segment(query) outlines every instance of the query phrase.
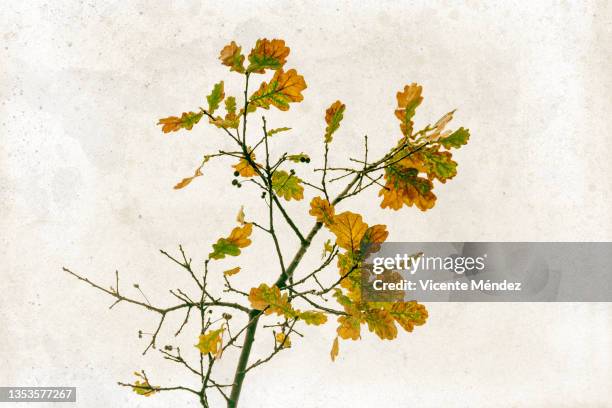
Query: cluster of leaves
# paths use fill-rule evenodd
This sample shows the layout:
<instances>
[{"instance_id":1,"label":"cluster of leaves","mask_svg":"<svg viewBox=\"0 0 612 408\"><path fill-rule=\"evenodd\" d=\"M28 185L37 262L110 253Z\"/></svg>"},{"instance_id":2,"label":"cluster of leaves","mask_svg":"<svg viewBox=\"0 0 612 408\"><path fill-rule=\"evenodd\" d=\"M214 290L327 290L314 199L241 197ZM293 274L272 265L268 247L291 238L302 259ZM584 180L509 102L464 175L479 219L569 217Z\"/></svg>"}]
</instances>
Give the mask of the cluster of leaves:
<instances>
[{"instance_id":1,"label":"cluster of leaves","mask_svg":"<svg viewBox=\"0 0 612 408\"><path fill-rule=\"evenodd\" d=\"M397 108L394 113L400 121L400 127L402 136L398 143L399 149L386 161L385 176L386 184L380 191L379 195L384 197L380 207L398 210L404 205L410 206L415 205L422 211L430 209L435 205L436 197L432 191L433 187L432 180L436 179L443 183L457 175L457 163L453 161L450 149L458 148L467 143L469 138L469 131L461 127L454 131L446 130L447 124L452 120L454 111L448 112L432 126L428 126L417 132L413 131L413 118L417 108L424 99L421 95L422 87L414 83L405 86L404 90L397 93ZM416 146L421 146L418 151L412 151L408 156L405 149L410 149Z\"/></svg>"}]
</instances>

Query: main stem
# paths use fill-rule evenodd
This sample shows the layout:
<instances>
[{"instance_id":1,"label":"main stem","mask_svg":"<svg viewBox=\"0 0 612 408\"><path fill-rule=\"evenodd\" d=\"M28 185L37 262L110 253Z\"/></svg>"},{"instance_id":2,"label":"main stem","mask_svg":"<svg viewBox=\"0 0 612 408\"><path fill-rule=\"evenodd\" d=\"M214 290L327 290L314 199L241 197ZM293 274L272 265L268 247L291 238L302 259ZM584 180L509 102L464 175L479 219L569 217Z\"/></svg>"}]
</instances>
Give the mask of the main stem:
<instances>
[{"instance_id":1,"label":"main stem","mask_svg":"<svg viewBox=\"0 0 612 408\"><path fill-rule=\"evenodd\" d=\"M237 408L239 398L246 373L246 369L255 337L259 318L262 312L256 309L251 309L249 313L249 322L246 330L245 337L235 374L230 396L227 405L228 408ZM279 276L275 284L281 290L285 288L288 280L299 264L309 247L314 237L322 227L322 223L317 221L311 229L306 238L301 244L294 256L286 271ZM332 206L341 201L360 178L358 174L333 201Z\"/></svg>"}]
</instances>

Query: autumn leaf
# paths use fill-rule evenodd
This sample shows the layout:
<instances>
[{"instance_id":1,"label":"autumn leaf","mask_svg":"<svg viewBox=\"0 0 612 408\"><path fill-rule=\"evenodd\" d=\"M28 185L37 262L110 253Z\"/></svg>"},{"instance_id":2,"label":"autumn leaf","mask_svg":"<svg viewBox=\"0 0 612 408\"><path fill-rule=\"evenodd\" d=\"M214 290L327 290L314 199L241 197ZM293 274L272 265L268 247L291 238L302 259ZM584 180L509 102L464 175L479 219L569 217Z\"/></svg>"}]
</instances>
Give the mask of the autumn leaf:
<instances>
[{"instance_id":1,"label":"autumn leaf","mask_svg":"<svg viewBox=\"0 0 612 408\"><path fill-rule=\"evenodd\" d=\"M285 349L291 347L291 339L283 333L281 332L282 333L277 333L275 336L276 342L278 347Z\"/></svg>"},{"instance_id":2,"label":"autumn leaf","mask_svg":"<svg viewBox=\"0 0 612 408\"><path fill-rule=\"evenodd\" d=\"M199 349L202 354L206 354L210 353L215 355L219 352L219 348L221 344L222 340L222 334L225 330L223 326L220 329L207 331L206 333L199 336L199 343L195 347Z\"/></svg>"},{"instance_id":3,"label":"autumn leaf","mask_svg":"<svg viewBox=\"0 0 612 408\"><path fill-rule=\"evenodd\" d=\"M267 315L274 313L289 318L294 318L298 316L300 312L293 309L289 302L287 293L281 294L280 289L274 285L271 287L262 283L258 288L251 288L248 299L254 309L261 310Z\"/></svg>"},{"instance_id":4,"label":"autumn leaf","mask_svg":"<svg viewBox=\"0 0 612 408\"><path fill-rule=\"evenodd\" d=\"M326 200L320 197L314 197L311 201L309 214L316 217L317 221L327 225L332 224L335 211L334 207Z\"/></svg>"},{"instance_id":5,"label":"autumn leaf","mask_svg":"<svg viewBox=\"0 0 612 408\"><path fill-rule=\"evenodd\" d=\"M432 192L433 186L432 182L426 178L418 177L418 170L414 168L407 168L397 165L389 165L385 170L386 185L379 191L379 196L383 196L383 200L381 203L381 208L391 208L395 210L399 209L404 205L412 206L416 205L420 210L425 211L432 208L435 205L436 197Z\"/></svg>"},{"instance_id":6,"label":"autumn leaf","mask_svg":"<svg viewBox=\"0 0 612 408\"><path fill-rule=\"evenodd\" d=\"M245 223L245 219L244 206L241 206L241 207L237 215L236 220L239 224L244 225Z\"/></svg>"},{"instance_id":7,"label":"autumn leaf","mask_svg":"<svg viewBox=\"0 0 612 408\"><path fill-rule=\"evenodd\" d=\"M226 255L233 256L237 256L241 254L240 248L244 248L250 245L251 241L249 238L252 232L252 224L247 223L243 226L234 228L228 238L220 238L213 246L213 251L208 256L212 259L223 259Z\"/></svg>"},{"instance_id":8,"label":"autumn leaf","mask_svg":"<svg viewBox=\"0 0 612 408\"><path fill-rule=\"evenodd\" d=\"M194 179L203 175L201 171L201 170L205 163L209 161L210 160L210 156L206 155L203 160L201 164L195 171L193 176L184 178L172 188L177 189L181 189L185 187L190 184L193 180Z\"/></svg>"},{"instance_id":9,"label":"autumn leaf","mask_svg":"<svg viewBox=\"0 0 612 408\"><path fill-rule=\"evenodd\" d=\"M340 325L337 329L337 333L341 338L346 339L358 340L360 337L360 319L356 316L351 315L347 316L340 316L337 320Z\"/></svg>"},{"instance_id":10,"label":"autumn leaf","mask_svg":"<svg viewBox=\"0 0 612 408\"><path fill-rule=\"evenodd\" d=\"M360 244L360 250L363 258L365 258L367 254L378 252L380 248L380 244L384 242L387 238L389 233L386 229L386 225L378 224L372 226L367 229L362 238Z\"/></svg>"},{"instance_id":11,"label":"autumn leaf","mask_svg":"<svg viewBox=\"0 0 612 408\"><path fill-rule=\"evenodd\" d=\"M345 110L345 106L339 100L335 102L326 110L325 119L327 126L325 130L325 143L331 143L333 134L339 127L340 123L343 118L343 114Z\"/></svg>"},{"instance_id":12,"label":"autumn leaf","mask_svg":"<svg viewBox=\"0 0 612 408\"><path fill-rule=\"evenodd\" d=\"M140 379L135 381L133 387L132 385L132 390L136 393L143 396L148 397L158 392L159 392L160 386L152 386L149 381L144 374L144 370L143 373L135 372L134 371L134 375Z\"/></svg>"},{"instance_id":13,"label":"autumn leaf","mask_svg":"<svg viewBox=\"0 0 612 408\"><path fill-rule=\"evenodd\" d=\"M290 48L286 47L284 40L275 39L271 40L263 39L258 39L255 46L251 51L248 57L250 63L247 68L247 72L264 73L266 69L278 70L278 69L283 67L290 52Z\"/></svg>"},{"instance_id":14,"label":"autumn leaf","mask_svg":"<svg viewBox=\"0 0 612 408\"><path fill-rule=\"evenodd\" d=\"M439 146L437 146L432 148L424 150L420 152L427 167L428 178L433 181L434 177L444 184L448 179L452 179L457 173L457 163L451 159L453 155L447 151L438 152Z\"/></svg>"},{"instance_id":15,"label":"autumn leaf","mask_svg":"<svg viewBox=\"0 0 612 408\"><path fill-rule=\"evenodd\" d=\"M459 148L463 145L467 144L470 135L468 130L462 127L451 133L448 137L440 138L439 141L446 149L455 148Z\"/></svg>"},{"instance_id":16,"label":"autumn leaf","mask_svg":"<svg viewBox=\"0 0 612 408\"><path fill-rule=\"evenodd\" d=\"M225 97L224 88L224 82L220 81L219 83L215 84L211 93L211 94L206 97L208 104L208 108L209 106L208 112L212 115L219 106L221 102Z\"/></svg>"},{"instance_id":17,"label":"autumn leaf","mask_svg":"<svg viewBox=\"0 0 612 408\"><path fill-rule=\"evenodd\" d=\"M245 57L241 52L241 48L233 40L229 45L225 46L221 51L219 59L222 61L222 64L230 67L230 71L235 71L241 73L245 72L244 65L243 65Z\"/></svg>"},{"instance_id":18,"label":"autumn leaf","mask_svg":"<svg viewBox=\"0 0 612 408\"><path fill-rule=\"evenodd\" d=\"M223 272L224 275L227 276L231 276L236 274L240 272L241 268L242 267L237 267L230 269Z\"/></svg>"},{"instance_id":19,"label":"autumn leaf","mask_svg":"<svg viewBox=\"0 0 612 408\"><path fill-rule=\"evenodd\" d=\"M275 134L291 130L291 128L289 127L281 127L279 128L275 128L268 131L267 132L267 136L269 137L274 135Z\"/></svg>"},{"instance_id":20,"label":"autumn leaf","mask_svg":"<svg viewBox=\"0 0 612 408\"><path fill-rule=\"evenodd\" d=\"M400 127L403 134L408 137L412 135L413 123L411 119L414 115L417 108L423 99L421 95L422 87L413 82L411 85L406 85L403 91L397 92L397 101L398 105L395 114L401 123Z\"/></svg>"},{"instance_id":21,"label":"autumn leaf","mask_svg":"<svg viewBox=\"0 0 612 408\"><path fill-rule=\"evenodd\" d=\"M225 107L226 113L225 117L217 116L213 119L209 119L209 122L219 128L225 128L238 129L240 122L240 116L236 112L236 102L235 97L230 96L225 99Z\"/></svg>"},{"instance_id":22,"label":"autumn leaf","mask_svg":"<svg viewBox=\"0 0 612 408\"><path fill-rule=\"evenodd\" d=\"M267 110L272 105L283 111L289 110L289 103L303 101L303 96L301 93L307 86L302 76L297 74L296 69L291 69L285 73L282 69L278 69L269 83L263 82L258 90L250 98L250 106L255 107L261 107Z\"/></svg>"},{"instance_id":23,"label":"autumn leaf","mask_svg":"<svg viewBox=\"0 0 612 408\"><path fill-rule=\"evenodd\" d=\"M334 247L332 244L330 239L329 239L324 242L324 244L323 249L321 257L322 259L325 258L328 253L331 254L334 249Z\"/></svg>"},{"instance_id":24,"label":"autumn leaf","mask_svg":"<svg viewBox=\"0 0 612 408\"><path fill-rule=\"evenodd\" d=\"M332 348L330 352L330 354L332 361L335 361L339 353L339 344L338 337L335 337L334 341L333 342Z\"/></svg>"},{"instance_id":25,"label":"autumn leaf","mask_svg":"<svg viewBox=\"0 0 612 408\"><path fill-rule=\"evenodd\" d=\"M422 305L414 301L408 302L399 302L393 303L390 310L390 314L401 327L408 332L412 332L415 325L418 326L425 324L428 314L427 310L424 305Z\"/></svg>"},{"instance_id":26,"label":"autumn leaf","mask_svg":"<svg viewBox=\"0 0 612 408\"><path fill-rule=\"evenodd\" d=\"M288 201L292 199L299 200L303 199L303 193L304 189L301 184L302 180L293 174L290 174L282 170L278 170L272 174L272 186L276 194Z\"/></svg>"},{"instance_id":27,"label":"autumn leaf","mask_svg":"<svg viewBox=\"0 0 612 408\"><path fill-rule=\"evenodd\" d=\"M380 338L384 340L391 340L397 337L397 327L395 326L395 322L392 315L386 309L375 309L371 310L368 310L364 315L369 330L374 333Z\"/></svg>"},{"instance_id":28,"label":"autumn leaf","mask_svg":"<svg viewBox=\"0 0 612 408\"><path fill-rule=\"evenodd\" d=\"M333 217L333 222L327 227L336 237L336 244L340 247L352 251L359 249L359 245L369 225L363 222L361 215L346 211Z\"/></svg>"},{"instance_id":29,"label":"autumn leaf","mask_svg":"<svg viewBox=\"0 0 612 408\"><path fill-rule=\"evenodd\" d=\"M309 325L315 325L315 326L323 324L327 322L327 317L324 313L315 311L307 311L299 313L299 318Z\"/></svg>"},{"instance_id":30,"label":"autumn leaf","mask_svg":"<svg viewBox=\"0 0 612 408\"><path fill-rule=\"evenodd\" d=\"M168 133L177 131L181 129L191 130L194 125L198 123L203 115L203 112L183 112L180 118L175 116L172 116L165 118L160 119L157 124L162 126L162 133Z\"/></svg>"},{"instance_id":31,"label":"autumn leaf","mask_svg":"<svg viewBox=\"0 0 612 408\"><path fill-rule=\"evenodd\" d=\"M241 158L238 163L232 166L239 175L246 178L252 177L256 175L257 173L254 167L253 168L246 158ZM251 161L255 162L256 159L254 151L249 153Z\"/></svg>"}]
</instances>

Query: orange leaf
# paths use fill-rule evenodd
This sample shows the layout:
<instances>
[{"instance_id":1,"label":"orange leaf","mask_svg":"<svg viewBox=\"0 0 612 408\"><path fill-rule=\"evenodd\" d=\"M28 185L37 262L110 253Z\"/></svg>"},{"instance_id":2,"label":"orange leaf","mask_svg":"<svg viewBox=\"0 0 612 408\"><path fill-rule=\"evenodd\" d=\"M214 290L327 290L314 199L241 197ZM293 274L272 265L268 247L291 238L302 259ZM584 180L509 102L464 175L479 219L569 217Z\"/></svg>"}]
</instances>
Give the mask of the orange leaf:
<instances>
[{"instance_id":1,"label":"orange leaf","mask_svg":"<svg viewBox=\"0 0 612 408\"><path fill-rule=\"evenodd\" d=\"M302 76L297 74L296 70L292 69L286 72L281 69L278 69L269 83L263 82L258 90L250 98L250 105L253 107L261 107L267 110L272 105L283 111L289 110L289 103L298 102L303 101L303 96L301 93L307 86Z\"/></svg>"},{"instance_id":2,"label":"orange leaf","mask_svg":"<svg viewBox=\"0 0 612 408\"><path fill-rule=\"evenodd\" d=\"M411 85L406 85L403 91L396 93L398 106L394 113L401 122L400 128L405 136L410 136L412 133L413 122L411 120L415 113L416 109L424 98L421 95L422 87L413 82Z\"/></svg>"},{"instance_id":3,"label":"orange leaf","mask_svg":"<svg viewBox=\"0 0 612 408\"><path fill-rule=\"evenodd\" d=\"M339 247L352 251L358 249L362 238L369 226L363 222L361 215L347 211L333 217L333 223L327 227L336 237L336 242Z\"/></svg>"},{"instance_id":4,"label":"orange leaf","mask_svg":"<svg viewBox=\"0 0 612 408\"><path fill-rule=\"evenodd\" d=\"M286 47L284 40L276 39L271 40L265 39L258 39L255 46L251 51L248 57L250 63L247 69L247 72L264 73L266 68L275 70L281 68L286 63L286 58L289 54L290 48Z\"/></svg>"},{"instance_id":5,"label":"orange leaf","mask_svg":"<svg viewBox=\"0 0 612 408\"><path fill-rule=\"evenodd\" d=\"M230 269L223 272L224 275L227 276L231 276L236 274L241 271L241 267L236 267L231 269Z\"/></svg>"},{"instance_id":6,"label":"orange leaf","mask_svg":"<svg viewBox=\"0 0 612 408\"><path fill-rule=\"evenodd\" d=\"M252 224L248 223L241 227L235 227L232 231L230 235L227 239L229 242L235 245L240 248L248 247L251 243L251 239L250 241L249 237L252 231Z\"/></svg>"},{"instance_id":7,"label":"orange leaf","mask_svg":"<svg viewBox=\"0 0 612 408\"><path fill-rule=\"evenodd\" d=\"M243 64L245 57L241 54L241 49L233 40L229 45L225 46L222 50L219 58L222 62L222 64L230 67L230 71L235 71L240 73L244 73L244 68Z\"/></svg>"},{"instance_id":8,"label":"orange leaf","mask_svg":"<svg viewBox=\"0 0 612 408\"><path fill-rule=\"evenodd\" d=\"M334 207L326 200L320 197L316 197L311 200L310 206L311 208L309 214L316 217L317 221L328 225L333 222L333 219L335 211Z\"/></svg>"}]
</instances>

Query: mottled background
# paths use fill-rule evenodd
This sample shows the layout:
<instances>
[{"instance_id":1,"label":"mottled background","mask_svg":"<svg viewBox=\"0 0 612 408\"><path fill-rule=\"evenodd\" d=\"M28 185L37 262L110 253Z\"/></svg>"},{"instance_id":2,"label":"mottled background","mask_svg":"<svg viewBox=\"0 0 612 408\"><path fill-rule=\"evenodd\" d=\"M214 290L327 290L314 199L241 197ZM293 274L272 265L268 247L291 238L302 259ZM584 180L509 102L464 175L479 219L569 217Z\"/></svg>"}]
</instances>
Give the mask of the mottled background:
<instances>
[{"instance_id":1,"label":"mottled background","mask_svg":"<svg viewBox=\"0 0 612 408\"><path fill-rule=\"evenodd\" d=\"M454 124L471 128L471 143L456 154L460 174L448 184L436 186L438 205L426 214L412 208L397 212L380 210L374 189L341 207L363 213L367 222L389 224L391 241L607 241L612 240L610 139L612 78L612 9L607 2L365 2L303 2L297 1L195 2L6 1L0 12L0 248L2 281L0 301L0 385L78 386L78 407L138 407L197 406L190 395L177 393L144 398L115 385L116 380L132 380L132 370L145 368L155 384L193 383L181 368L160 359L156 352L141 356L146 341L137 339L137 330L153 331L156 317L125 304L108 311L110 300L60 271L63 264L109 286L119 268L125 293L138 297L131 284L138 281L148 297L163 305L174 303L167 286L189 288L189 279L158 254L158 249L174 250L181 242L198 263L207 255L212 241L230 230L241 203L251 218L263 217L263 204L252 190L232 188L229 163L209 163L204 176L182 191L172 191L174 183L193 172L203 154L231 144L219 133L203 124L192 131L163 135L155 125L158 118L197 108L216 81L225 79L227 93L239 93L239 78L217 62L218 51L232 39L249 49L258 37L284 38L292 49L287 66L296 67L308 82L304 102L281 114L274 110L268 115L271 126L293 126L293 132L277 136L275 152L299 149L319 158L325 107L338 98L348 105L343 126L335 137L332 158L338 164L348 155L361 156L362 135L369 134L372 156L381 154L400 135L393 113L396 91L411 81L423 84L425 99L417 114L417 126L432 122L452 108L458 108ZM305 339L294 339L293 349L254 371L244 387L243 407L612 407L612 306L608 304L467 304L431 304L428 324L392 342L381 342L368 332L360 342L341 342L340 358L333 364L328 357L335 325L303 329ZM242 262L244 288L273 278L269 241L257 233ZM304 229L311 223L306 201L288 207ZM253 355L264 355L270 346L268 335L260 335ZM182 317L177 315L164 329L161 337L170 340ZM187 335L183 342L186 355L196 358L195 339ZM317 241L314 255L307 259L302 272L316 263L321 242ZM292 252L297 246L288 231L282 247ZM224 360L230 373L236 355L229 353Z\"/></svg>"}]
</instances>

